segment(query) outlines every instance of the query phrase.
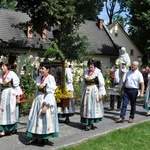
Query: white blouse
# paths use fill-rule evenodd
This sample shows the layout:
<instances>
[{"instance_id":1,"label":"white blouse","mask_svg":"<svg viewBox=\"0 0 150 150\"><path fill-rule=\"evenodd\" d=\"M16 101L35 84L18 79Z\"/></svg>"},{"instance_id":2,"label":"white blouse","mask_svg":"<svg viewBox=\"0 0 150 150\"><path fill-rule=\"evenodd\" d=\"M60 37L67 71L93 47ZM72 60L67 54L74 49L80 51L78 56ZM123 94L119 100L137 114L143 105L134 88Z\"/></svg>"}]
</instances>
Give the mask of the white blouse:
<instances>
[{"instance_id":1,"label":"white blouse","mask_svg":"<svg viewBox=\"0 0 150 150\"><path fill-rule=\"evenodd\" d=\"M100 69L96 68L95 67L94 73L93 71L92 75L89 75L93 78L98 77L99 85L98 86L99 94L101 95L105 95L106 94L105 85L104 79ZM89 74L89 69L87 69L84 74L84 76L82 84L82 92L86 86L85 82L85 78L86 78L89 76L88 72Z\"/></svg>"},{"instance_id":2,"label":"white blouse","mask_svg":"<svg viewBox=\"0 0 150 150\"><path fill-rule=\"evenodd\" d=\"M12 79L13 83L13 88L15 91L17 96L18 95L22 95L23 93L19 85L20 85L20 80L16 73L13 71L9 71L9 72L5 78L6 83L7 82L10 82ZM1 73L0 78L0 83L1 85L3 81L2 76L3 76Z\"/></svg>"}]
</instances>

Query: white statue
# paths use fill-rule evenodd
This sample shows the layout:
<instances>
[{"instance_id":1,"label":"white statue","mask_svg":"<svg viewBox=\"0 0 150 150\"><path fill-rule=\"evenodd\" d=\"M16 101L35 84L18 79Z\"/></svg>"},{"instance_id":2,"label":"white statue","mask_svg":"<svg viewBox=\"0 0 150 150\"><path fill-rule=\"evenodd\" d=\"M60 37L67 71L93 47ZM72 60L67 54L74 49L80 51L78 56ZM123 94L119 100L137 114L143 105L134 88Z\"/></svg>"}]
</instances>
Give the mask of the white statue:
<instances>
[{"instance_id":1,"label":"white statue","mask_svg":"<svg viewBox=\"0 0 150 150\"><path fill-rule=\"evenodd\" d=\"M120 69L120 74L121 80L120 81L120 85L122 85L123 81L124 83L125 77L126 72L130 71L129 70L130 65L131 67L131 61L129 56L127 52L126 51L125 47L121 47L119 51L119 56L115 63L115 65L119 67Z\"/></svg>"},{"instance_id":2,"label":"white statue","mask_svg":"<svg viewBox=\"0 0 150 150\"><path fill-rule=\"evenodd\" d=\"M129 67L131 66L131 61L129 56L127 52L126 51L125 47L121 47L119 51L119 56L117 60L116 61L116 65L119 65L122 72L124 72L124 73L129 71Z\"/></svg>"}]
</instances>

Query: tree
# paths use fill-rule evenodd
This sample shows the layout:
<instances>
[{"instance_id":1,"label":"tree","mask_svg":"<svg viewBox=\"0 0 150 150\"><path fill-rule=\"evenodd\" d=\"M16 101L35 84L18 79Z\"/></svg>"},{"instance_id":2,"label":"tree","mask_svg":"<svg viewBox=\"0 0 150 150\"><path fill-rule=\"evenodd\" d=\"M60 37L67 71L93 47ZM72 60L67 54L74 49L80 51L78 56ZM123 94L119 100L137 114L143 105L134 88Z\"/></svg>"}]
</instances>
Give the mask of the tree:
<instances>
[{"instance_id":1,"label":"tree","mask_svg":"<svg viewBox=\"0 0 150 150\"><path fill-rule=\"evenodd\" d=\"M108 25L112 24L114 16L116 15L120 15L122 12L126 12L127 10L127 8L128 0L103 0L105 4L104 5L106 8L106 12L109 18L109 22Z\"/></svg>"},{"instance_id":2,"label":"tree","mask_svg":"<svg viewBox=\"0 0 150 150\"><path fill-rule=\"evenodd\" d=\"M115 15L113 18L114 22L119 22L124 29L125 29L126 25L128 25L128 18L126 17L121 16L123 15Z\"/></svg>"},{"instance_id":3,"label":"tree","mask_svg":"<svg viewBox=\"0 0 150 150\"><path fill-rule=\"evenodd\" d=\"M82 36L76 31L78 30L77 26L75 27L71 22L66 24L65 23L61 23L61 26L59 31L58 29L56 35L54 32L54 36L55 40L59 47L63 52L66 58L70 61L74 60L78 60L80 61L86 58L84 57L88 55L87 49L88 45L88 40L86 36Z\"/></svg>"},{"instance_id":4,"label":"tree","mask_svg":"<svg viewBox=\"0 0 150 150\"><path fill-rule=\"evenodd\" d=\"M130 0L129 7L129 13L131 16L130 20L130 24L129 31L131 38L137 46L142 53L144 54L143 61L144 64L150 64L150 40L149 36L150 30L150 4L149 0L142 1L138 1Z\"/></svg>"},{"instance_id":5,"label":"tree","mask_svg":"<svg viewBox=\"0 0 150 150\"><path fill-rule=\"evenodd\" d=\"M85 19L95 19L99 11L102 10L103 2L102 4L101 0L82 0L78 1L74 0L39 0L41 1L35 0L17 0L18 3L16 7L18 11L19 10L26 13L31 17L31 22L35 24L34 25L35 27L37 22L38 24L38 26L42 27L44 26L45 28L45 23L47 23L50 27L54 25L56 25L63 20L68 21L73 20L74 23L82 22Z\"/></svg>"},{"instance_id":6,"label":"tree","mask_svg":"<svg viewBox=\"0 0 150 150\"><path fill-rule=\"evenodd\" d=\"M82 59L83 56L85 56L87 46L87 40L85 37L81 37L77 32L78 29L80 24L86 19L92 19L96 18L97 15L99 10L100 10L103 3L99 0L81 0L79 1L73 0L24 0L17 0L18 2L17 7L16 5L17 10L21 10L23 12L27 13L31 18L31 23L33 27L33 30L40 32L45 28L51 30L53 26L54 27L59 26L59 30L54 30L55 40L59 47L63 52L65 55L67 59L75 60L76 59Z\"/></svg>"},{"instance_id":7,"label":"tree","mask_svg":"<svg viewBox=\"0 0 150 150\"><path fill-rule=\"evenodd\" d=\"M0 8L13 9L14 10L15 9L16 1L17 0L1 0L0 4Z\"/></svg>"}]
</instances>

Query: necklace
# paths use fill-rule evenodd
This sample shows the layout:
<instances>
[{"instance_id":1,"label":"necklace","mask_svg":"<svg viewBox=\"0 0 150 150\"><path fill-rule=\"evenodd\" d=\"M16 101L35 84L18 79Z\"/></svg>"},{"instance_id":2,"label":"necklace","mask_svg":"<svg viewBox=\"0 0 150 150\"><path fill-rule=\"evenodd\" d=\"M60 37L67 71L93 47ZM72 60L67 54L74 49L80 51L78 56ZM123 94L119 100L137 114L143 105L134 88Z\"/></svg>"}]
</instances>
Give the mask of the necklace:
<instances>
[{"instance_id":1,"label":"necklace","mask_svg":"<svg viewBox=\"0 0 150 150\"><path fill-rule=\"evenodd\" d=\"M91 75L95 72L93 71L95 70L91 71L88 72L88 76L93 76Z\"/></svg>"},{"instance_id":2,"label":"necklace","mask_svg":"<svg viewBox=\"0 0 150 150\"><path fill-rule=\"evenodd\" d=\"M45 74L47 75L41 77L41 81L40 83L41 85L49 74Z\"/></svg>"},{"instance_id":3,"label":"necklace","mask_svg":"<svg viewBox=\"0 0 150 150\"><path fill-rule=\"evenodd\" d=\"M2 75L2 79L4 82L6 78L9 72L9 70L7 73Z\"/></svg>"}]
</instances>

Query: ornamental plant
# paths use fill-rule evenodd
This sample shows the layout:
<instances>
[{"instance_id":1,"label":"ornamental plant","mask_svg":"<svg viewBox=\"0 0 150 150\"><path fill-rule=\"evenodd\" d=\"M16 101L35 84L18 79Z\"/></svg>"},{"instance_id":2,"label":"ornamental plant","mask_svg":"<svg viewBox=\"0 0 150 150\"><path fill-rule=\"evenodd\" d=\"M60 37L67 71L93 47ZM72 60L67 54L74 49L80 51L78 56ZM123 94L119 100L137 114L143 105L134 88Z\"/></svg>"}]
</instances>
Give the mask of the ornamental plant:
<instances>
[{"instance_id":1,"label":"ornamental plant","mask_svg":"<svg viewBox=\"0 0 150 150\"><path fill-rule=\"evenodd\" d=\"M58 62L62 63L62 66L66 64L63 63L65 62L63 53L62 52L54 41L52 42L51 43L50 47L46 52L45 50L44 57L46 57L47 60L49 60L48 58L50 57L51 58L51 62ZM70 98L71 96L71 92L67 90L67 88L65 86L65 74L63 74L63 70L64 71L63 69L61 74L62 76L61 80L63 81L61 85L59 85L55 91L55 95L56 101L57 103L61 103L62 98L63 99ZM52 59L53 57L53 61Z\"/></svg>"},{"instance_id":2,"label":"ornamental plant","mask_svg":"<svg viewBox=\"0 0 150 150\"><path fill-rule=\"evenodd\" d=\"M49 49L46 50L44 54L44 57L49 58L47 57L51 56L51 58L55 58L56 56L59 57L54 60L52 61L54 62L61 61L59 59L60 57L63 61L64 59L64 55L57 45L54 41L52 41Z\"/></svg>"},{"instance_id":3,"label":"ornamental plant","mask_svg":"<svg viewBox=\"0 0 150 150\"><path fill-rule=\"evenodd\" d=\"M20 76L21 74L20 79L20 84L23 90L25 95L25 99L32 98L33 98L33 94L35 93L35 88L36 84L35 83L35 79L33 78L33 74L35 70L35 66L34 68L32 60L33 56L31 55L29 54L31 53L27 54L27 56L25 60L24 66L23 67L23 71L22 69Z\"/></svg>"},{"instance_id":4,"label":"ornamental plant","mask_svg":"<svg viewBox=\"0 0 150 150\"><path fill-rule=\"evenodd\" d=\"M57 103L61 103L61 100L64 99L71 98L71 92L66 88L61 88L59 85L56 89L54 94L55 94L56 101Z\"/></svg>"},{"instance_id":5,"label":"ornamental plant","mask_svg":"<svg viewBox=\"0 0 150 150\"><path fill-rule=\"evenodd\" d=\"M105 72L104 81L105 79L105 87L106 89L112 87L112 83L114 76L114 75L110 73L110 69L108 67Z\"/></svg>"},{"instance_id":6,"label":"ornamental plant","mask_svg":"<svg viewBox=\"0 0 150 150\"><path fill-rule=\"evenodd\" d=\"M26 58L25 61L23 68L23 69L20 74L20 86L21 86L25 96L24 99L34 99L35 91L35 87L36 85L34 77L33 79L33 74L35 70L35 68L32 61L33 57L33 56L29 54L31 53L28 53ZM31 107L31 103L27 102L23 103L21 103L20 110L20 115L28 115L29 113L29 111Z\"/></svg>"}]
</instances>

